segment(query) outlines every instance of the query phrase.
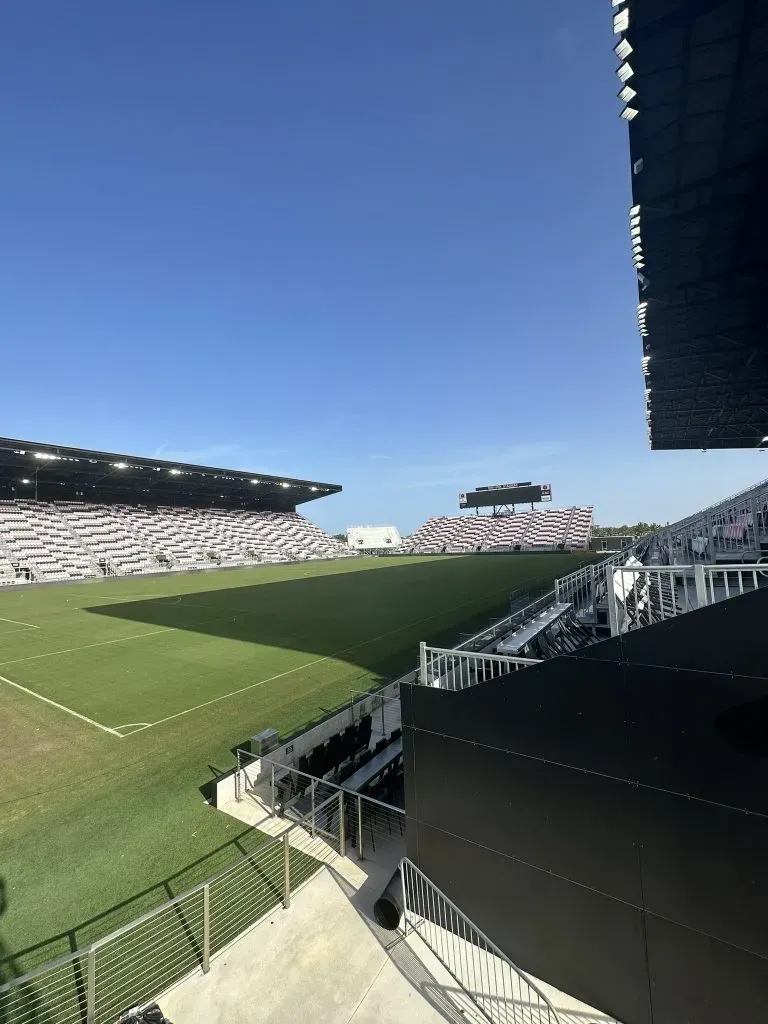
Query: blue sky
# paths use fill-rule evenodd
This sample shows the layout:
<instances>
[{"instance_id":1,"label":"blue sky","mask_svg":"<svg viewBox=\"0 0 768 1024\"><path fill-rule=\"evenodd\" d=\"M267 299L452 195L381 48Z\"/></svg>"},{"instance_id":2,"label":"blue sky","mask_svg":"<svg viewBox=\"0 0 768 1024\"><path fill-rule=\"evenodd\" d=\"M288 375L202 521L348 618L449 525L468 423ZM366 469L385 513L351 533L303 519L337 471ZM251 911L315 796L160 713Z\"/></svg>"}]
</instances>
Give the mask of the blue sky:
<instances>
[{"instance_id":1,"label":"blue sky","mask_svg":"<svg viewBox=\"0 0 768 1024\"><path fill-rule=\"evenodd\" d=\"M594 503L597 522L674 518L766 475L765 456L756 452L648 452L627 216L629 191L627 126L619 119L609 4L515 3L508 0L68 0L11 0L3 11L0 199L5 255L0 272L0 323L4 355L1 433L22 438L197 461L339 482L345 493L305 508L326 529L391 521L408 532L430 515L455 512L459 490L510 480L552 482L555 504Z\"/></svg>"}]
</instances>

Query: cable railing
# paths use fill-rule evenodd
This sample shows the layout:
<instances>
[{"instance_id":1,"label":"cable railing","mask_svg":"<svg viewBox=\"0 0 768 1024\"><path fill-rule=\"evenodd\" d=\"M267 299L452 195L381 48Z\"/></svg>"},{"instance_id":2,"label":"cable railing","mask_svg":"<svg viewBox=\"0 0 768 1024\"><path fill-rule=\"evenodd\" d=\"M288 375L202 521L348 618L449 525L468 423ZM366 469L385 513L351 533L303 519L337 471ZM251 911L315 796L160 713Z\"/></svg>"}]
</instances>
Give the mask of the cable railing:
<instances>
[{"instance_id":1,"label":"cable railing","mask_svg":"<svg viewBox=\"0 0 768 1024\"><path fill-rule=\"evenodd\" d=\"M418 682L422 685L449 690L461 690L491 679L506 675L526 667L541 663L539 659L489 653L469 652L460 650L432 647L423 642L420 645L420 668Z\"/></svg>"},{"instance_id":2,"label":"cable railing","mask_svg":"<svg viewBox=\"0 0 768 1024\"><path fill-rule=\"evenodd\" d=\"M279 837L268 837L253 851L219 873L95 942L0 986L0 1020L5 1024L110 1024L128 1007L152 1001L166 988L198 970L208 972L213 957L280 907L289 908L292 896L336 856L345 854L347 833L357 830L357 818L348 819L347 794L336 790L315 803L308 815L298 816ZM364 836L374 828L381 832L401 812L382 803L374 812L366 806L360 817ZM358 807L371 801L361 797Z\"/></svg>"},{"instance_id":3,"label":"cable railing","mask_svg":"<svg viewBox=\"0 0 768 1024\"><path fill-rule=\"evenodd\" d=\"M403 928L406 936L414 932L451 975L486 1020L494 1024L561 1024L557 1011L543 992L412 862L405 857L399 864L403 891Z\"/></svg>"},{"instance_id":4,"label":"cable railing","mask_svg":"<svg viewBox=\"0 0 768 1024\"><path fill-rule=\"evenodd\" d=\"M639 564L616 566L607 576L608 617L612 636L638 629L732 597L746 594L768 584L768 564L732 564L664 566L647 567Z\"/></svg>"},{"instance_id":5,"label":"cable railing","mask_svg":"<svg viewBox=\"0 0 768 1024\"><path fill-rule=\"evenodd\" d=\"M238 749L238 784L236 788L236 799L253 801L263 809L267 818L283 818L290 821L297 817L315 835L330 835L343 855L350 856L352 850L358 860L379 856L395 842L401 842L405 834L405 810L396 805L274 761L269 758ZM385 758L376 777L380 791L389 799L395 800L402 791L401 780L396 782L396 775L402 756L395 751L390 761Z\"/></svg>"}]
</instances>

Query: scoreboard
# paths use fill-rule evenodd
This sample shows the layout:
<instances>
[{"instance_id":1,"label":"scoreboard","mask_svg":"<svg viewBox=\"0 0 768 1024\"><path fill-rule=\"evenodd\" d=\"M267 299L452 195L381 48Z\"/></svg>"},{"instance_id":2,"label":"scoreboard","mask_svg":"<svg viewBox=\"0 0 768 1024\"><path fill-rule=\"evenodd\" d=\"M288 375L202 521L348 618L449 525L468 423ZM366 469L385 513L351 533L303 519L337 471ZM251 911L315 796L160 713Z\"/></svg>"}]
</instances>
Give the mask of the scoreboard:
<instances>
[{"instance_id":1,"label":"scoreboard","mask_svg":"<svg viewBox=\"0 0 768 1024\"><path fill-rule=\"evenodd\" d=\"M550 484L535 485L530 482L503 484L478 487L475 491L463 492L459 495L459 505L460 509L473 508L481 508L528 503L548 502L552 500Z\"/></svg>"}]
</instances>

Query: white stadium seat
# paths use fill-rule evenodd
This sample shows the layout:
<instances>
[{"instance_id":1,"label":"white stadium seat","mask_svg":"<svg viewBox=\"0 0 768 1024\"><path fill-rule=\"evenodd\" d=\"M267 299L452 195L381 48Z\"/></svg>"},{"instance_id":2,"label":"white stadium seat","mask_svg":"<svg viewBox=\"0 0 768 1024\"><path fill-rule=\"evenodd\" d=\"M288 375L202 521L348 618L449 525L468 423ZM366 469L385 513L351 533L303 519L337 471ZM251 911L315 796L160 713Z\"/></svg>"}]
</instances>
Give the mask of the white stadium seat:
<instances>
[{"instance_id":1,"label":"white stadium seat","mask_svg":"<svg viewBox=\"0 0 768 1024\"><path fill-rule=\"evenodd\" d=\"M231 565L347 557L348 549L297 513L97 504L68 502L0 501L0 585L16 582L78 579L108 575L127 575Z\"/></svg>"},{"instance_id":2,"label":"white stadium seat","mask_svg":"<svg viewBox=\"0 0 768 1024\"><path fill-rule=\"evenodd\" d=\"M587 548L592 529L593 507L574 507L563 509L542 509L504 516L470 515L431 518L404 542L404 550L417 554L464 553L483 551L536 550L579 549Z\"/></svg>"}]
</instances>

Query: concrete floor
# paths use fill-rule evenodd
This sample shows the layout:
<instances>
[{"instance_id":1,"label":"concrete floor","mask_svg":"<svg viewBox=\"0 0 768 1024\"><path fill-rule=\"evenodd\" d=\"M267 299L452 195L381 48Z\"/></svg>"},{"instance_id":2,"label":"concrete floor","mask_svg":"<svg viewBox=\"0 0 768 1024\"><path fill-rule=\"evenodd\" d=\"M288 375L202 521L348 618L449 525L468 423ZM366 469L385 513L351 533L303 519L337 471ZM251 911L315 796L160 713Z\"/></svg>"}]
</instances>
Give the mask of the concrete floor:
<instances>
[{"instance_id":1,"label":"concrete floor","mask_svg":"<svg viewBox=\"0 0 768 1024\"><path fill-rule=\"evenodd\" d=\"M396 833L377 843L362 862L353 850L350 857L341 857L328 845L324 868L293 895L290 910L278 909L212 959L210 973L192 975L157 998L164 1013L176 1024L234 1024L305 1021L315 1024L480 1024L485 1019L418 935L382 930L375 921L372 908L405 851L405 837ZM537 981L557 1010L562 1024L613 1024L612 1019ZM270 817L267 809L256 800L233 801L226 810L275 836L290 824L283 819ZM504 1013L506 1024L536 1024L527 1004L505 1004ZM302 830L294 830L290 840L302 844ZM316 839L312 855L318 856Z\"/></svg>"}]
</instances>

